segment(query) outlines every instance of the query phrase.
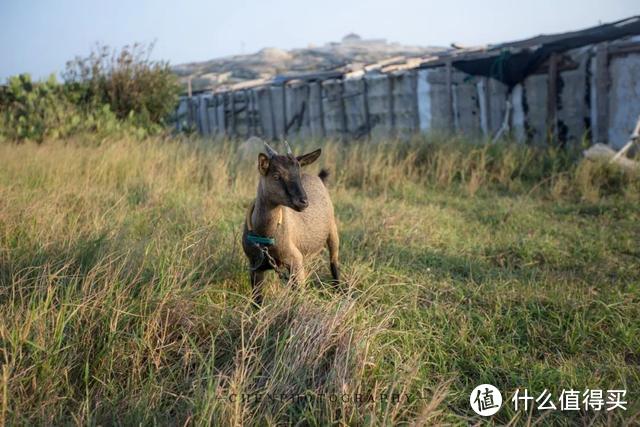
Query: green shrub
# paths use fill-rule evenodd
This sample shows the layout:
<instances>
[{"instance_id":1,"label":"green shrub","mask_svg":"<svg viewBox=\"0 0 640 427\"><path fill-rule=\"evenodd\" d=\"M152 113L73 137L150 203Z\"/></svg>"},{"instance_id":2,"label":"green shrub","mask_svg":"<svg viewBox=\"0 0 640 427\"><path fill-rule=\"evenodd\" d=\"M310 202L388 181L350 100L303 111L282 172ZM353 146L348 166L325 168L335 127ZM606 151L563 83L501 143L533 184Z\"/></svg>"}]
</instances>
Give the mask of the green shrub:
<instances>
[{"instance_id":1,"label":"green shrub","mask_svg":"<svg viewBox=\"0 0 640 427\"><path fill-rule=\"evenodd\" d=\"M30 139L40 141L46 137L57 137L67 129L74 126L80 121L76 114L76 108L64 97L62 87L57 82L53 74L46 82L37 83L33 82L29 74L23 74L8 79L7 85L0 94L0 114L2 122L1 131L6 138L19 140Z\"/></svg>"},{"instance_id":2,"label":"green shrub","mask_svg":"<svg viewBox=\"0 0 640 427\"><path fill-rule=\"evenodd\" d=\"M166 63L148 60L151 49L139 44L116 51L106 47L99 47L86 58L78 58L68 63L64 76L65 82L60 84L52 74L47 81L34 82L28 73L8 78L6 86L0 86L0 140L22 141L29 140L40 142L46 139L57 139L85 133L94 134L98 139L109 136L119 137L121 133L142 137L165 130L165 120L177 105L179 88Z\"/></svg>"},{"instance_id":3,"label":"green shrub","mask_svg":"<svg viewBox=\"0 0 640 427\"><path fill-rule=\"evenodd\" d=\"M78 57L68 62L64 76L69 94L77 104L89 109L93 108L97 105L109 105L119 120L133 119L141 126L148 128L164 124L165 120L176 107L180 90L176 77L171 71L167 62L150 60L150 56L153 46L135 45L126 46L119 50L99 45L86 57Z\"/></svg>"},{"instance_id":4,"label":"green shrub","mask_svg":"<svg viewBox=\"0 0 640 427\"><path fill-rule=\"evenodd\" d=\"M0 141L5 140L18 142L28 140L39 142L46 140L54 140L82 134L91 134L90 141L107 137L121 137L124 133L138 137L144 137L157 130L149 127L142 127L139 122L130 117L125 120L119 120L107 104L97 104L92 108L83 109L73 101L66 86L58 83L53 75L47 81L34 83L28 73L8 78L8 85L0 90Z\"/></svg>"}]
</instances>

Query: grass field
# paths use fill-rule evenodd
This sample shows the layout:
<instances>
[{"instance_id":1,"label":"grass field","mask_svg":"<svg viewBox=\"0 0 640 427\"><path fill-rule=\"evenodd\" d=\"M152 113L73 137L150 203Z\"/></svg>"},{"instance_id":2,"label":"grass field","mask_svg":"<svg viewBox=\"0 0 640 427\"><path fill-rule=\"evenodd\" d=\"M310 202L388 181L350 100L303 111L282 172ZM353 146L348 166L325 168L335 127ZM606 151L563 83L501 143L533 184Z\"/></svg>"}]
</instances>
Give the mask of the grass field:
<instances>
[{"instance_id":1,"label":"grass field","mask_svg":"<svg viewBox=\"0 0 640 427\"><path fill-rule=\"evenodd\" d=\"M296 290L271 276L261 310L251 304L246 262L238 241L245 210L255 194L257 175L254 157L242 158L232 143L154 140L142 141L82 141L0 145L0 420L7 425L61 424L258 425L323 425L472 424L485 421L469 409L469 394L475 386L487 382L500 388L506 405L489 421L498 424L638 424L640 414L640 179L595 163L575 162L570 153L521 147L469 145L458 141L342 145L326 142L319 165L331 169L330 188L340 228L344 288L337 292L328 283L330 277L326 252L313 261L309 282ZM627 389L627 411L515 411L510 399L517 387L537 396L547 388L557 401L562 389Z\"/></svg>"}]
</instances>

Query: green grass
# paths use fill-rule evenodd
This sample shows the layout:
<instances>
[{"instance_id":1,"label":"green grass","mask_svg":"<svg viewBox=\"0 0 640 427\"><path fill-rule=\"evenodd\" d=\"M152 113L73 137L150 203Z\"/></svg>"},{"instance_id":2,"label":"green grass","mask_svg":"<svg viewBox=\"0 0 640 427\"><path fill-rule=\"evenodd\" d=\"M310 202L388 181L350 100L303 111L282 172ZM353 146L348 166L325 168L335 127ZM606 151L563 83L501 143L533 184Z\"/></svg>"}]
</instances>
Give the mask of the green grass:
<instances>
[{"instance_id":1,"label":"green grass","mask_svg":"<svg viewBox=\"0 0 640 427\"><path fill-rule=\"evenodd\" d=\"M332 170L330 189L339 223L344 290L332 290L326 253L310 261L312 273L307 285L294 289L271 276L262 309L251 306L246 261L238 243L245 209L255 194L257 176L254 155L243 158L230 143L160 140L89 142L0 145L0 424L58 424L263 425L287 424L322 425L472 424L485 421L469 409L469 394L476 385L490 382L501 390L506 404L490 421L497 424L637 424L640 405L640 179L599 164L576 161L571 153L522 147L473 145L457 141L343 145L321 142L325 149L320 163ZM557 400L563 389L627 389L628 411L515 413L509 399L518 387L536 395L548 388ZM380 398L394 393L411 394L411 401ZM375 400L354 401L357 394L374 394Z\"/></svg>"}]
</instances>

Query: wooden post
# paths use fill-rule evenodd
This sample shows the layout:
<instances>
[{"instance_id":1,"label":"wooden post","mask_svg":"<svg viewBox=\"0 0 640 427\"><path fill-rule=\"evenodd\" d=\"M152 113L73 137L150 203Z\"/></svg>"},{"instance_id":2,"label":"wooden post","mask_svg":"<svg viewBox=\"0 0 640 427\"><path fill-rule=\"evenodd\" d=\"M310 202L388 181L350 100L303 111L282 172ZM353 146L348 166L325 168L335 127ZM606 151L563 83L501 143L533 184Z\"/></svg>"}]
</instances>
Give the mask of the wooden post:
<instances>
[{"instance_id":1,"label":"wooden post","mask_svg":"<svg viewBox=\"0 0 640 427\"><path fill-rule=\"evenodd\" d=\"M232 138L236 136L236 128L235 105L235 92L231 91L228 95L227 98L229 102L230 106L230 124L229 137L233 137Z\"/></svg>"},{"instance_id":2,"label":"wooden post","mask_svg":"<svg viewBox=\"0 0 640 427\"><path fill-rule=\"evenodd\" d=\"M218 116L217 105L218 107L217 95L214 93L212 96L213 106L214 110L213 121L212 135L215 136L218 134L219 130Z\"/></svg>"},{"instance_id":3,"label":"wooden post","mask_svg":"<svg viewBox=\"0 0 640 427\"><path fill-rule=\"evenodd\" d=\"M283 83L282 88L282 103L283 125L283 133L282 138L286 138L288 133L287 124L286 103L287 99L286 94L286 83Z\"/></svg>"},{"instance_id":4,"label":"wooden post","mask_svg":"<svg viewBox=\"0 0 640 427\"><path fill-rule=\"evenodd\" d=\"M190 77L188 80L188 124L189 128L198 127L199 121L195 112L195 105L193 101L192 84L192 80Z\"/></svg>"},{"instance_id":5,"label":"wooden post","mask_svg":"<svg viewBox=\"0 0 640 427\"><path fill-rule=\"evenodd\" d=\"M247 112L247 131L246 138L252 136L253 121L253 106L252 99L249 94L251 93L246 89L242 92L244 93L246 110Z\"/></svg>"},{"instance_id":6,"label":"wooden post","mask_svg":"<svg viewBox=\"0 0 640 427\"><path fill-rule=\"evenodd\" d=\"M310 103L311 97L311 87L309 82L305 82L305 100L303 106L305 109L305 121L306 131L305 135L307 138L311 136L312 132L311 131L311 101Z\"/></svg>"},{"instance_id":7,"label":"wooden post","mask_svg":"<svg viewBox=\"0 0 640 427\"><path fill-rule=\"evenodd\" d=\"M204 112L204 117L203 130L207 129L206 130L206 135L209 136L211 135L211 126L209 118L209 99L207 96L203 96Z\"/></svg>"},{"instance_id":8,"label":"wooden post","mask_svg":"<svg viewBox=\"0 0 640 427\"><path fill-rule=\"evenodd\" d=\"M196 99L197 113L196 118L198 125L198 129L201 136L205 136L205 127L206 123L204 122L202 112L203 114L203 104L202 100L203 100L202 94L200 94Z\"/></svg>"},{"instance_id":9,"label":"wooden post","mask_svg":"<svg viewBox=\"0 0 640 427\"><path fill-rule=\"evenodd\" d=\"M608 143L609 116L608 93L610 81L608 66L608 47L605 42L596 46L595 67L596 115L596 133L594 142Z\"/></svg>"},{"instance_id":10,"label":"wooden post","mask_svg":"<svg viewBox=\"0 0 640 427\"><path fill-rule=\"evenodd\" d=\"M190 129L191 128L193 123L193 117L192 96L192 89L191 78L189 78L187 82L188 95L187 100L187 125Z\"/></svg>"},{"instance_id":11,"label":"wooden post","mask_svg":"<svg viewBox=\"0 0 640 427\"><path fill-rule=\"evenodd\" d=\"M229 130L229 123L227 115L227 108L226 104L227 94L223 93L218 96L218 100L220 104L222 112L221 117L221 125L223 129L222 134L223 137L227 137Z\"/></svg>"},{"instance_id":12,"label":"wooden post","mask_svg":"<svg viewBox=\"0 0 640 427\"><path fill-rule=\"evenodd\" d=\"M393 74L387 74L388 86L389 109L390 123L390 136L395 136L395 131L396 125L395 121L394 102L394 78Z\"/></svg>"},{"instance_id":13,"label":"wooden post","mask_svg":"<svg viewBox=\"0 0 640 427\"><path fill-rule=\"evenodd\" d=\"M251 128L252 124L251 113L251 109L252 107L250 103L250 98L249 100L247 89L243 89L242 92L244 99L245 108L246 116L246 133L244 137L247 138L251 136Z\"/></svg>"},{"instance_id":14,"label":"wooden post","mask_svg":"<svg viewBox=\"0 0 640 427\"><path fill-rule=\"evenodd\" d=\"M248 93L251 100L252 109L253 131L253 135L257 136L259 133L260 120L259 111L259 106L257 98L255 89L248 89Z\"/></svg>"},{"instance_id":15,"label":"wooden post","mask_svg":"<svg viewBox=\"0 0 640 427\"><path fill-rule=\"evenodd\" d=\"M188 127L193 130L194 124L194 113L193 98L189 97L187 103L188 101Z\"/></svg>"},{"instance_id":16,"label":"wooden post","mask_svg":"<svg viewBox=\"0 0 640 427\"><path fill-rule=\"evenodd\" d=\"M449 131L453 132L455 128L454 123L453 93L452 74L452 63L451 59L446 61L445 69L446 75L445 74L446 94L446 113Z\"/></svg>"},{"instance_id":17,"label":"wooden post","mask_svg":"<svg viewBox=\"0 0 640 427\"><path fill-rule=\"evenodd\" d=\"M547 126L548 134L550 138L550 142L552 142L558 137L557 126L557 117L558 79L558 56L556 53L552 53L549 58L548 63L549 61L547 92Z\"/></svg>"},{"instance_id":18,"label":"wooden post","mask_svg":"<svg viewBox=\"0 0 640 427\"><path fill-rule=\"evenodd\" d=\"M486 77L481 77L482 84L481 85L483 93L482 103L480 106L484 112L484 132L483 136L486 138L492 135L491 126L491 119L492 121L491 112L491 104L490 99L491 93L489 87L490 79Z\"/></svg>"},{"instance_id":19,"label":"wooden post","mask_svg":"<svg viewBox=\"0 0 640 427\"><path fill-rule=\"evenodd\" d=\"M345 96L345 88L343 80L339 80L339 84L340 90L339 94L340 98L339 100L339 104L341 119L341 139L348 139L348 122L346 109Z\"/></svg>"},{"instance_id":20,"label":"wooden post","mask_svg":"<svg viewBox=\"0 0 640 427\"><path fill-rule=\"evenodd\" d=\"M276 139L276 126L274 106L272 90L272 86L267 86L266 89L268 94L268 98L270 115L271 127L271 131L269 136L272 140Z\"/></svg>"},{"instance_id":21,"label":"wooden post","mask_svg":"<svg viewBox=\"0 0 640 427\"><path fill-rule=\"evenodd\" d=\"M253 89L255 90L251 90L252 101L254 106L255 112L254 111L255 117L255 123L254 128L256 136L264 136L264 132L262 120L262 114L258 94L258 89Z\"/></svg>"},{"instance_id":22,"label":"wooden post","mask_svg":"<svg viewBox=\"0 0 640 427\"><path fill-rule=\"evenodd\" d=\"M370 139L371 137L371 124L370 113L368 103L368 84L367 79L363 77L362 79L363 83L364 111L365 109L365 124L367 132L367 138Z\"/></svg>"},{"instance_id":23,"label":"wooden post","mask_svg":"<svg viewBox=\"0 0 640 427\"><path fill-rule=\"evenodd\" d=\"M318 86L318 92L319 109L321 129L321 134L322 138L326 138L326 128L324 116L323 99L323 95L324 91L323 86L321 81L317 81L316 83Z\"/></svg>"},{"instance_id":24,"label":"wooden post","mask_svg":"<svg viewBox=\"0 0 640 427\"><path fill-rule=\"evenodd\" d=\"M259 104L257 96L257 91L254 89L250 89L249 92L251 98L251 102L253 107L253 127L254 135L257 136L261 135L262 133L260 130L261 127L260 112Z\"/></svg>"},{"instance_id":25,"label":"wooden post","mask_svg":"<svg viewBox=\"0 0 640 427\"><path fill-rule=\"evenodd\" d=\"M413 97L414 103L413 107L414 123L414 127L413 131L417 134L420 130L419 105L418 98L418 80L419 76L418 72L414 70L410 72L409 76L410 75L412 79L412 90L414 95Z\"/></svg>"}]
</instances>

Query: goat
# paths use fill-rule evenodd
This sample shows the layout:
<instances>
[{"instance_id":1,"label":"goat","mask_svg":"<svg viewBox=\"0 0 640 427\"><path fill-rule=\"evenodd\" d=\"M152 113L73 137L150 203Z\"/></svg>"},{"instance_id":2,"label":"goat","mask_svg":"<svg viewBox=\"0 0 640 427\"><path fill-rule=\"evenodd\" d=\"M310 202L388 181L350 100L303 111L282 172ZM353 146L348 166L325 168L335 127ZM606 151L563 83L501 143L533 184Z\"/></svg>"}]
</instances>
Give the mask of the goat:
<instances>
[{"instance_id":1,"label":"goat","mask_svg":"<svg viewBox=\"0 0 640 427\"><path fill-rule=\"evenodd\" d=\"M339 282L339 267L338 263L339 237L334 215L334 208L325 184L328 173L323 169L317 177L301 172L301 168L315 162L321 154L321 149L295 157L286 141L287 155L280 155L263 140L266 152L258 155L259 180L256 198L247 211L242 238L243 249L250 263L250 276L253 298L257 305L262 305L262 287L267 270L287 268L294 283L299 284L305 282L306 274L303 262L305 258L320 251L326 243L330 256L330 268L334 283Z\"/></svg>"}]
</instances>

